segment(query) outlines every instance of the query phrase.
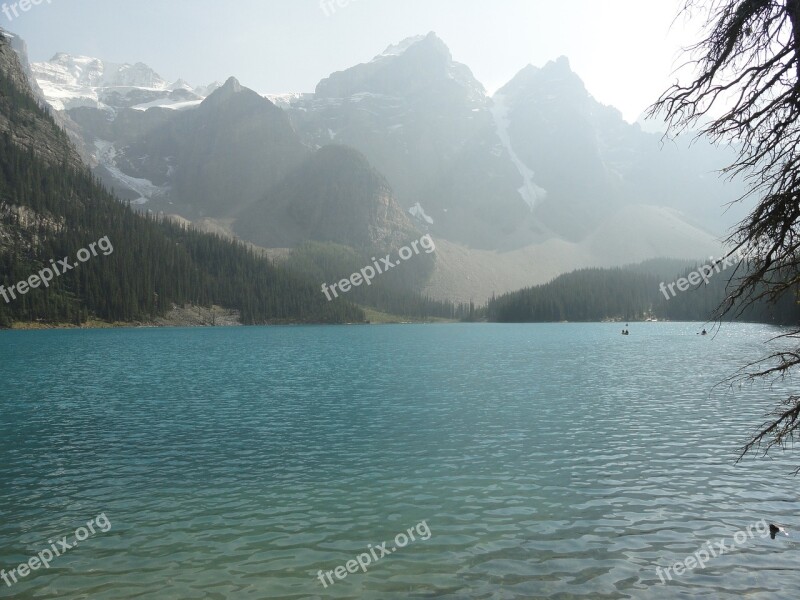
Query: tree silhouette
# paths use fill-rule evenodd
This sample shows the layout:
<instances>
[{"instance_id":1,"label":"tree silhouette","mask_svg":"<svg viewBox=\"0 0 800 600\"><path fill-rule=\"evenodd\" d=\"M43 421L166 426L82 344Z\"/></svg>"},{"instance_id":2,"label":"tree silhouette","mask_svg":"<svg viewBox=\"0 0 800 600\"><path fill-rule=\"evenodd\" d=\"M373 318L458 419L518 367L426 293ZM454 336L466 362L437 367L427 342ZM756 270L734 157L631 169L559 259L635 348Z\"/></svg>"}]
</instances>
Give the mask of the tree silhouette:
<instances>
[{"instance_id":1,"label":"tree silhouette","mask_svg":"<svg viewBox=\"0 0 800 600\"><path fill-rule=\"evenodd\" d=\"M688 84L676 83L650 108L650 116L664 115L671 133L679 133L701 125L700 132L718 143L731 144L738 152L736 159L725 171L729 176L742 175L749 184L746 196L757 200L756 208L732 231L727 241L734 252L744 247L750 253L750 261L731 278L725 300L718 309L717 315L739 312L759 300L775 301L786 293L795 294L800 277L800 238L798 228L800 211L800 0L687 0L682 12L688 19L704 18L703 39L686 50L689 58L684 67L693 71ZM740 459L753 449L762 448L766 454L774 447L783 447L800 432L800 396L792 395L784 401L742 449ZM750 381L772 376L784 376L800 363L800 350L773 354L747 366L738 377ZM795 341L800 335L800 329L780 336Z\"/></svg>"}]
</instances>

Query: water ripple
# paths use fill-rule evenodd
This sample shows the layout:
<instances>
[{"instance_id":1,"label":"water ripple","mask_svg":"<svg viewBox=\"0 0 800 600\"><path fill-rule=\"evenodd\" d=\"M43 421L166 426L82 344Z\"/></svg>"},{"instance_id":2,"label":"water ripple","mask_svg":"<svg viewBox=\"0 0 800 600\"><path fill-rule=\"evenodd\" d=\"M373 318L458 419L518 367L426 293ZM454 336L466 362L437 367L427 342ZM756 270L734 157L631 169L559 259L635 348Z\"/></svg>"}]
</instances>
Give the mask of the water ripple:
<instances>
[{"instance_id":1,"label":"water ripple","mask_svg":"<svg viewBox=\"0 0 800 600\"><path fill-rule=\"evenodd\" d=\"M796 568L797 536L772 541L757 534L732 551L662 586L655 568L668 566L763 519L800 530L792 455L734 465L736 449L786 388L722 390L713 386L765 349L760 343L776 330L754 325L727 326L718 336L701 338L692 324L640 324L624 339L613 325L307 327L182 330L0 332L0 567L8 570L102 512L113 522L111 532L99 533L10 589L0 582L0 598L40 599L419 598L466 599L592 598L794 598L799 581ZM329 571L402 532L425 520L433 534L324 589L316 572Z\"/></svg>"}]
</instances>

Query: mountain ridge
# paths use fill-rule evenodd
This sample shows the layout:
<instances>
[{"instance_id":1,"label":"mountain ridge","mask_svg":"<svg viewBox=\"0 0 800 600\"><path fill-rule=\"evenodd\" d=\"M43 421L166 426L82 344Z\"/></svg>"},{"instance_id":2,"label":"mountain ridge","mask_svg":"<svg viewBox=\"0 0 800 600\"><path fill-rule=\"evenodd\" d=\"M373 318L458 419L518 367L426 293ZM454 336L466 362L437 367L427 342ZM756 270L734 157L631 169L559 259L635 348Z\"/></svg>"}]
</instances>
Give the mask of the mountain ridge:
<instances>
[{"instance_id":1,"label":"mountain ridge","mask_svg":"<svg viewBox=\"0 0 800 600\"><path fill-rule=\"evenodd\" d=\"M387 182L394 201L418 229L468 253L488 251L502 273L509 256L561 241L578 250L568 252L572 260L550 259L564 269L626 258L626 262L652 258L653 248L690 259L716 251L720 206L736 192L707 175L727 162L724 151L679 139L674 148L661 148L660 138L624 121L619 111L596 101L564 56L538 67L526 65L491 97L465 64L456 63L445 43L432 31L389 46L370 61L331 74L319 81L315 93L262 96L231 79L205 97L173 105L118 103L111 120L98 108L78 107L64 112L82 128L85 143L91 146L98 174L141 209L191 219L213 219L263 246L275 248L304 241L288 231L304 231L321 242L346 239L292 223L291 212L276 206L253 212L250 207L267 204L275 189L315 152L329 146L347 146L360 153ZM613 226L618 244L597 244L598 235L616 218L622 222ZM527 280L537 281L552 269L534 263ZM368 220L358 219L362 227L351 243L369 238ZM343 214L358 203L339 197ZM491 277L490 266L467 277ZM635 214L642 222L626 223L626 214ZM330 177L331 198L335 196L336 177ZM600 254L593 258L583 256L589 247ZM178 81L170 87L189 91Z\"/></svg>"}]
</instances>

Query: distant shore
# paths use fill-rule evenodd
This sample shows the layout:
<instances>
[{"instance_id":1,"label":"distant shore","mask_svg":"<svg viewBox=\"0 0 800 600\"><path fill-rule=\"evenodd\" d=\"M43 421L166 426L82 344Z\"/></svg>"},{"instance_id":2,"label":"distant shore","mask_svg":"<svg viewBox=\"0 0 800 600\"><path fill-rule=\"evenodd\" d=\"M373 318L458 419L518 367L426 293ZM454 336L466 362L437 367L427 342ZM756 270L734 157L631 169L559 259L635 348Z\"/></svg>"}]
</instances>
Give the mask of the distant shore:
<instances>
[{"instance_id":1,"label":"distant shore","mask_svg":"<svg viewBox=\"0 0 800 600\"><path fill-rule=\"evenodd\" d=\"M167 328L200 327L225 327L242 326L239 310L227 309L217 306L210 308L195 306L174 307L165 317L157 318L151 321L117 322L110 322L92 318L80 325L73 323L13 322L10 328L5 330L31 330L103 329L126 328ZM343 325L452 323L459 321L439 318L416 319L408 317L393 315L366 308L364 310L367 320L363 323L343 323ZM280 325L307 324L301 321L280 321L265 325Z\"/></svg>"}]
</instances>

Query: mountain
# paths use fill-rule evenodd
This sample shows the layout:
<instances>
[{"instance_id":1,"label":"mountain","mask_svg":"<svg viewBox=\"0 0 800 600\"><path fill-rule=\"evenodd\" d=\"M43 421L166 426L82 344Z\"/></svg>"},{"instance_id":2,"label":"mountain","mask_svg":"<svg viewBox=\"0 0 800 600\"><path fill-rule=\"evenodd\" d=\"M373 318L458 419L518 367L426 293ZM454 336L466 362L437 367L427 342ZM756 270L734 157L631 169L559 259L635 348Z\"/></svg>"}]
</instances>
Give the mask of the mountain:
<instances>
[{"instance_id":1,"label":"mountain","mask_svg":"<svg viewBox=\"0 0 800 600\"><path fill-rule=\"evenodd\" d=\"M494 95L494 102L507 117L509 153L515 153L525 169L536 175L532 185L541 189L535 211L539 220L560 236L577 242L590 235L600 220L636 205L659 206L677 210L689 223L721 233L726 229L720 226L724 204L741 196L744 190L740 181L727 186L716 173L734 158L731 151L686 136L665 144L661 135L644 132L638 124L627 124L616 109L601 104L592 97L581 80L571 69L567 57L562 57L538 69L529 65ZM730 218L744 213L735 211L728 216L728 225L736 222Z\"/></svg>"},{"instance_id":2,"label":"mountain","mask_svg":"<svg viewBox=\"0 0 800 600\"><path fill-rule=\"evenodd\" d=\"M433 32L425 36L411 38L389 48L370 62L333 74L319 83L313 96L305 96L290 106L290 114L304 142L313 148L329 144L349 145L361 151L387 179L405 209L414 208L421 225L444 237L488 247L500 243L525 209L513 189L491 172L504 169L488 151L481 152L483 141L491 132L490 101L484 89L465 65L455 62L446 46ZM484 192L475 202L476 188Z\"/></svg>"},{"instance_id":3,"label":"mountain","mask_svg":"<svg viewBox=\"0 0 800 600\"><path fill-rule=\"evenodd\" d=\"M121 108L133 108L141 110L156 106L178 108L199 104L219 84L212 84L204 88L195 89L181 80L171 85L144 63L128 64L109 63L96 58L59 53L46 62L33 63L30 68L45 97L54 109L61 111L82 107L90 107L112 112Z\"/></svg>"},{"instance_id":4,"label":"mountain","mask_svg":"<svg viewBox=\"0 0 800 600\"><path fill-rule=\"evenodd\" d=\"M660 138L624 121L619 111L595 101L565 57L538 68L528 65L490 99L468 68L454 61L446 46L433 32L393 46L370 62L334 74L320 82L314 94L298 97L288 109L300 136L307 145L347 144L359 150L386 176L402 206L433 234L475 249L511 251L557 239L578 243L587 239L601 221L614 216L623 219L625 211L638 204L683 211L683 218L698 228L721 233L722 204L739 196L742 186L725 186L713 173L725 165L731 154L703 143L690 146L688 139L665 147ZM703 251L712 245L713 235L708 235Z\"/></svg>"},{"instance_id":5,"label":"mountain","mask_svg":"<svg viewBox=\"0 0 800 600\"><path fill-rule=\"evenodd\" d=\"M234 230L243 238L263 246L296 247L310 240L337 243L365 249L397 249L422 235L412 224L409 216L397 203L385 178L371 166L362 154L346 146L327 146L318 151L268 192L263 200L253 205L240 216Z\"/></svg>"},{"instance_id":6,"label":"mountain","mask_svg":"<svg viewBox=\"0 0 800 600\"><path fill-rule=\"evenodd\" d=\"M544 282L560 273L583 267L605 267L663 256L692 259L720 253L719 236L743 214L741 206L723 216L723 204L741 195L741 183L724 184L715 172L729 162L732 150L685 138L669 141L624 120L618 111L597 101L564 57L538 68L528 65L491 97L466 66L455 61L444 42L434 32L394 44L370 61L329 75L320 81L313 93L262 96L231 79L216 90L193 89L182 81L169 85L144 65L116 65L64 55L34 67L46 97L81 134L84 151L98 178L140 210L179 216L269 248L296 248L305 242L338 243L356 247L399 240L412 231L432 234L437 240L436 265L424 289L435 298L478 302L496 293Z\"/></svg>"},{"instance_id":7,"label":"mountain","mask_svg":"<svg viewBox=\"0 0 800 600\"><path fill-rule=\"evenodd\" d=\"M17 321L80 324L91 318L125 322L150 321L184 304L217 305L238 311L244 323L319 321L326 322L364 321L361 310L341 299L330 303L320 294L316 283L305 282L258 256L239 242L227 241L161 220L137 215L102 188L79 159L64 132L31 92L22 66L6 37L0 34L0 282L3 298L0 307L0 327Z\"/></svg>"},{"instance_id":8,"label":"mountain","mask_svg":"<svg viewBox=\"0 0 800 600\"><path fill-rule=\"evenodd\" d=\"M178 214L191 219L202 217L229 218L258 199L310 153L300 142L285 113L265 98L244 87L232 77L193 109L178 111L158 108L141 111L129 108L119 110L111 121L96 109L80 108L69 110L70 117L81 126L87 141L91 140L96 150L99 175L123 196L152 210Z\"/></svg>"},{"instance_id":9,"label":"mountain","mask_svg":"<svg viewBox=\"0 0 800 600\"><path fill-rule=\"evenodd\" d=\"M504 129L506 151L517 165L524 182L520 192L539 219L555 232L572 241L578 241L589 235L599 219L617 211L624 205L624 197L615 190L619 182L610 165L601 154L600 145L627 150L630 146L614 143L629 133L619 113L594 101L577 75L571 71L568 60L564 56L540 69L529 66L521 71L492 97L498 130Z\"/></svg>"}]
</instances>

